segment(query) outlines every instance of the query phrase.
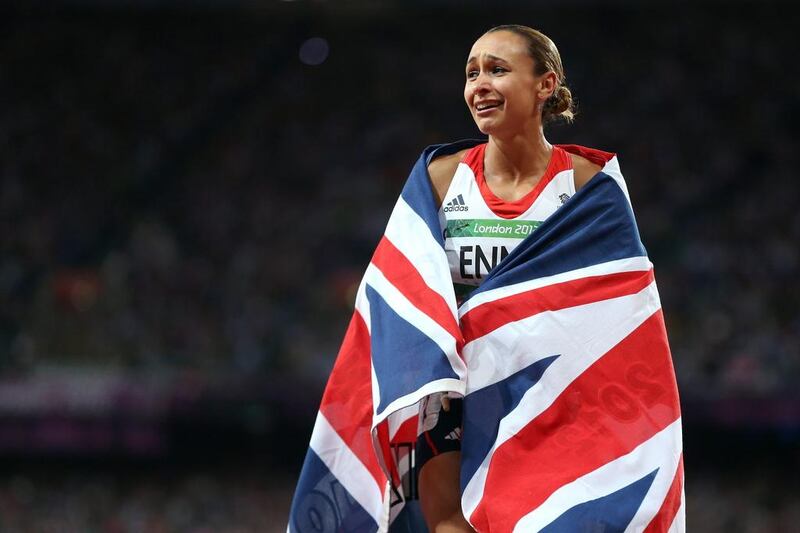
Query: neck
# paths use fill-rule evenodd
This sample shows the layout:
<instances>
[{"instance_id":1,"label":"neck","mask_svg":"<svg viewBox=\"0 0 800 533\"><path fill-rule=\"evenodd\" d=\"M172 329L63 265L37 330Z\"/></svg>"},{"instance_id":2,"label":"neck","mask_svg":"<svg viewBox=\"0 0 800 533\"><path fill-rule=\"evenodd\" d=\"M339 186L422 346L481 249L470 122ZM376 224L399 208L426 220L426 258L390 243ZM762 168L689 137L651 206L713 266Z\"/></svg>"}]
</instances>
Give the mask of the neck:
<instances>
[{"instance_id":1,"label":"neck","mask_svg":"<svg viewBox=\"0 0 800 533\"><path fill-rule=\"evenodd\" d=\"M544 173L549 163L552 151L552 146L545 138L540 124L531 131L527 131L515 134L507 137L490 135L485 155L484 172L486 176L518 183L541 177Z\"/></svg>"}]
</instances>

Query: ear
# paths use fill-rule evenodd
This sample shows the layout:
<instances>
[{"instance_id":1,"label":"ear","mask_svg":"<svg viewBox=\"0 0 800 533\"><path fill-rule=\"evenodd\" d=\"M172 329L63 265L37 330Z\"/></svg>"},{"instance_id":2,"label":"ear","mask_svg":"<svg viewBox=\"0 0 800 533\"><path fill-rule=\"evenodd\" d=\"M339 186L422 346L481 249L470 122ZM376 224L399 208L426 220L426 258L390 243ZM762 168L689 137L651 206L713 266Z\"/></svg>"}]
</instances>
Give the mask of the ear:
<instances>
[{"instance_id":1,"label":"ear","mask_svg":"<svg viewBox=\"0 0 800 533\"><path fill-rule=\"evenodd\" d=\"M557 86L557 76L553 71L549 71L540 76L537 92L537 98L544 101L548 99L554 92Z\"/></svg>"}]
</instances>

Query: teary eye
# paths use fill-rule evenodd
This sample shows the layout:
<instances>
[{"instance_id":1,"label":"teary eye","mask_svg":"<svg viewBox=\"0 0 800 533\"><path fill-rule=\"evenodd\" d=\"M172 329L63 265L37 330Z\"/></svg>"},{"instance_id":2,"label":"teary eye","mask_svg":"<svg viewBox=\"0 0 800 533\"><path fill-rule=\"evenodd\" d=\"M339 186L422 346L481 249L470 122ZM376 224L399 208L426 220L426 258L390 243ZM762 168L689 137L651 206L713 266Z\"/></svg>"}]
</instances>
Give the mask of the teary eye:
<instances>
[{"instance_id":1,"label":"teary eye","mask_svg":"<svg viewBox=\"0 0 800 533\"><path fill-rule=\"evenodd\" d=\"M504 68L499 66L495 66L494 68L493 66L492 72L493 74L497 74L507 72L507 69Z\"/></svg>"},{"instance_id":2,"label":"teary eye","mask_svg":"<svg viewBox=\"0 0 800 533\"><path fill-rule=\"evenodd\" d=\"M467 71L467 78L469 79L473 79L477 78L478 74L478 70L474 69Z\"/></svg>"}]
</instances>

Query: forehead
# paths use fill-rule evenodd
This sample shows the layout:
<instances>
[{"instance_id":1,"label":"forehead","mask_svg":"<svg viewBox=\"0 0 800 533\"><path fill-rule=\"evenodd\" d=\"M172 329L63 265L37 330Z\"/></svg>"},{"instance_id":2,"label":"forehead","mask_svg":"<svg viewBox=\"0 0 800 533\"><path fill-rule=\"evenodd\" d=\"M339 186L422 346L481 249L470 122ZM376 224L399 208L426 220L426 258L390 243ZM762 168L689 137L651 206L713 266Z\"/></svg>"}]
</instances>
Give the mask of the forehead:
<instances>
[{"instance_id":1,"label":"forehead","mask_svg":"<svg viewBox=\"0 0 800 533\"><path fill-rule=\"evenodd\" d=\"M473 45L468 56L468 60L473 57L479 59L487 55L495 56L510 61L515 61L529 59L526 40L521 36L509 31L495 31L497 32L488 33L480 37Z\"/></svg>"}]
</instances>

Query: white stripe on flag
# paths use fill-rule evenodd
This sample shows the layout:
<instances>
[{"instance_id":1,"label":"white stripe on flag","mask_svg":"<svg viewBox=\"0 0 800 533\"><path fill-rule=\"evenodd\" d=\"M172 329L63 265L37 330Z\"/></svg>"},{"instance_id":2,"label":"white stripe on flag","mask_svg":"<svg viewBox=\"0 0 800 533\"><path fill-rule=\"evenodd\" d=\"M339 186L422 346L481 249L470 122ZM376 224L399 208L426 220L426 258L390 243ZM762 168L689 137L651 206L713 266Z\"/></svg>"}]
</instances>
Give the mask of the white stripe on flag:
<instances>
[{"instance_id":1,"label":"white stripe on flag","mask_svg":"<svg viewBox=\"0 0 800 533\"><path fill-rule=\"evenodd\" d=\"M376 412L373 418L373 428L397 410L414 405L425 397L432 394L442 392L454 392L463 396L465 392L465 384L463 381L451 378L445 378L427 383L415 391L406 395L400 397L389 403L385 409L379 413ZM375 403L376 407L379 404Z\"/></svg>"},{"instance_id":2,"label":"white stripe on flag","mask_svg":"<svg viewBox=\"0 0 800 533\"><path fill-rule=\"evenodd\" d=\"M310 446L326 466L358 504L379 523L383 512L383 491L364 465L341 438L322 413L318 413L311 439Z\"/></svg>"},{"instance_id":3,"label":"white stripe on flag","mask_svg":"<svg viewBox=\"0 0 800 533\"><path fill-rule=\"evenodd\" d=\"M374 431L378 424L382 421L384 417L377 419L376 414L377 407L380 405L380 385L372 359L370 359L370 367L372 387L373 404L372 402L373 420L371 430ZM387 413L388 416L391 413Z\"/></svg>"},{"instance_id":4,"label":"white stripe on flag","mask_svg":"<svg viewBox=\"0 0 800 533\"><path fill-rule=\"evenodd\" d=\"M643 530L660 507L673 479L680 457L679 455L664 454L664 450L676 449L680 449L680 418L627 454L559 488L542 504L517 522L514 531L539 531L570 509L580 504L608 495L624 488L644 477L654 470L659 469L642 505L649 508L656 507L656 511L649 516L637 512L626 531L630 532Z\"/></svg>"},{"instance_id":5,"label":"white stripe on flag","mask_svg":"<svg viewBox=\"0 0 800 533\"><path fill-rule=\"evenodd\" d=\"M364 277L366 281L387 303L393 311L437 344L446 356L457 375L463 380L466 376L466 367L463 360L458 355L456 345L456 339L446 330L434 320L411 303L401 291L385 278L383 274L372 262L368 267Z\"/></svg>"},{"instance_id":6,"label":"white stripe on flag","mask_svg":"<svg viewBox=\"0 0 800 533\"><path fill-rule=\"evenodd\" d=\"M662 465L654 480L648 493L625 532L630 533L640 533L660 510L675 477L680 459L680 452L682 448L682 436L681 417L677 421L666 428L661 433L674 426L671 432L672 440L664 442L664 447L662 451L663 461L670 461ZM666 450L675 450L677 455L673 456L663 453Z\"/></svg>"},{"instance_id":7,"label":"white stripe on flag","mask_svg":"<svg viewBox=\"0 0 800 533\"><path fill-rule=\"evenodd\" d=\"M389 427L389 435L390 439L393 439L402 425L411 418L419 418L419 407L412 405L402 409L390 416L388 421Z\"/></svg>"},{"instance_id":8,"label":"white stripe on flag","mask_svg":"<svg viewBox=\"0 0 800 533\"><path fill-rule=\"evenodd\" d=\"M577 367L563 376L563 386L567 385L581 372L612 347L626 337L657 310L661 307L655 283L651 283L638 293L562 309L539 313L518 321L508 323L486 335L468 343L462 350L469 372L467 394L471 393L505 379L533 362L549 356L561 355L553 365L563 366L566 360ZM553 370L547 369L548 379L552 379ZM558 386L559 393L563 388Z\"/></svg>"},{"instance_id":9,"label":"white stripe on flag","mask_svg":"<svg viewBox=\"0 0 800 533\"><path fill-rule=\"evenodd\" d=\"M447 260L443 247L436 241L424 220L400 197L394 208L385 232L385 235L399 251L405 255L418 271L426 284L444 298L455 319L456 315L456 302Z\"/></svg>"},{"instance_id":10,"label":"white stripe on flag","mask_svg":"<svg viewBox=\"0 0 800 533\"><path fill-rule=\"evenodd\" d=\"M359 313L361 317L364 321L368 332L371 334L371 323L370 304L365 292L366 284L366 275L360 283L356 296L355 305L355 311Z\"/></svg>"},{"instance_id":11,"label":"white stripe on flag","mask_svg":"<svg viewBox=\"0 0 800 533\"><path fill-rule=\"evenodd\" d=\"M371 337L371 310L370 303L366 295L366 277L363 277L356 296L354 315L358 315L364 322L368 333ZM370 367L371 373L371 378L372 406L379 405L380 397L380 385L374 372L374 368L371 363Z\"/></svg>"},{"instance_id":12,"label":"white stripe on flag","mask_svg":"<svg viewBox=\"0 0 800 533\"><path fill-rule=\"evenodd\" d=\"M614 179L624 194L629 204L632 207L629 194L626 183L622 175L618 159L615 155L604 166L601 171L607 174Z\"/></svg>"},{"instance_id":13,"label":"white stripe on flag","mask_svg":"<svg viewBox=\"0 0 800 533\"><path fill-rule=\"evenodd\" d=\"M649 271L653 265L646 256L640 256L601 263L578 269L502 287L477 294L466 301L459 310L460 317L469 311L483 304L523 292L551 285L588 277L635 271Z\"/></svg>"},{"instance_id":14,"label":"white stripe on flag","mask_svg":"<svg viewBox=\"0 0 800 533\"><path fill-rule=\"evenodd\" d=\"M386 279L375 265L370 263L360 285L356 300L356 311L363 319L371 335L371 325L370 304L365 291L367 283L384 298L394 311L426 335L443 350L456 373L460 376L466 375L466 365L456 352L455 339L437 323L420 311ZM430 382L414 392L396 399L389 404L379 413L374 410L380 405L380 384L374 370L374 365L371 365L371 373L373 405L373 429L382 421L391 415L394 411L412 406L429 394L452 391L465 395L465 383L463 379L442 379ZM446 349L449 343L450 349Z\"/></svg>"},{"instance_id":15,"label":"white stripe on flag","mask_svg":"<svg viewBox=\"0 0 800 533\"><path fill-rule=\"evenodd\" d=\"M496 441L467 485L462 495L462 507L466 516L470 516L478 505L483 493L490 462L495 450L543 412L584 371L617 344L628 336L661 307L654 281L639 293L534 316L502 327L491 334L482 337L481 342L470 343L475 348L462 350L470 368L468 393L492 384L514 373L537 359L553 355L560 355L548 368L541 380L525 393L517 407L501 421ZM554 331L563 331L564 335L557 344L537 345L546 342L532 333L545 320L550 338ZM502 364L508 367L499 372L492 367L502 362L490 358L497 353L505 354ZM606 322L605 317L625 317L612 326ZM516 339L503 350L502 346L505 338ZM531 355L529 346L536 346L537 357ZM480 348L481 343L487 343L488 349ZM577 323L584 328L571 327ZM481 356L488 360L478 362ZM512 326L518 330L506 330Z\"/></svg>"}]
</instances>

